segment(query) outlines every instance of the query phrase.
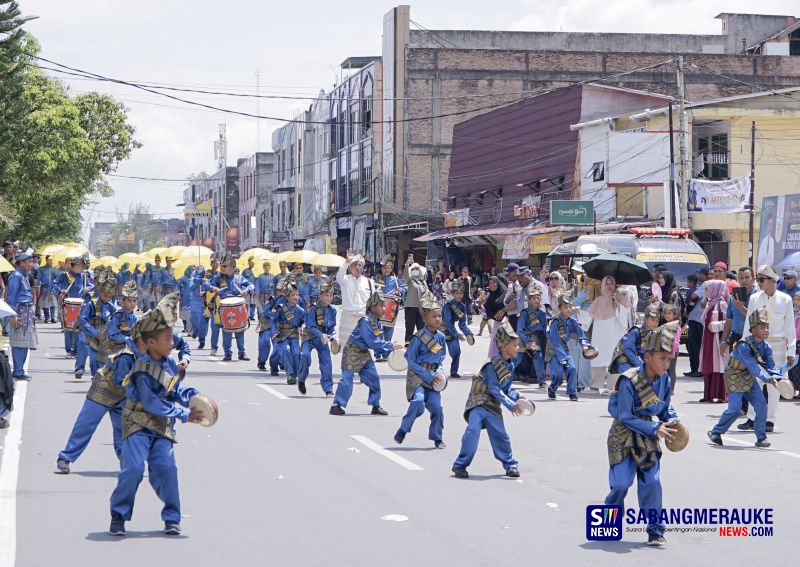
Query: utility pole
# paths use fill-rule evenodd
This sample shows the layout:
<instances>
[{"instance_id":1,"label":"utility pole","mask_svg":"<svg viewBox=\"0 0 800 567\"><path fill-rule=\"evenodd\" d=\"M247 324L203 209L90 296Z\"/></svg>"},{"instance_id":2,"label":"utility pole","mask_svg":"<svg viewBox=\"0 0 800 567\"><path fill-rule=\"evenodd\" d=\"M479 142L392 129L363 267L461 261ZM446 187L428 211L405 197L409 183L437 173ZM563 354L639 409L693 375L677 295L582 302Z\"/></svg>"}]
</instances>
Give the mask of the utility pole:
<instances>
[{"instance_id":1,"label":"utility pole","mask_svg":"<svg viewBox=\"0 0 800 567\"><path fill-rule=\"evenodd\" d=\"M749 212L749 243L748 266L754 267L754 210L755 174L755 145L756 123L752 120L751 131L751 145L750 164L751 166L750 179Z\"/></svg>"},{"instance_id":2,"label":"utility pole","mask_svg":"<svg viewBox=\"0 0 800 567\"><path fill-rule=\"evenodd\" d=\"M670 157L669 180L669 189L670 193L669 198L670 208L669 215L670 227L675 228L678 226L677 220L680 218L676 210L675 193L675 170L674 137L673 114L673 103L671 99L668 106L669 118L669 143Z\"/></svg>"},{"instance_id":3,"label":"utility pole","mask_svg":"<svg viewBox=\"0 0 800 567\"><path fill-rule=\"evenodd\" d=\"M679 194L681 214L679 227L685 228L689 228L688 201L688 186L690 171L688 151L688 118L685 108L685 92L684 61L682 56L679 55L677 65L677 82L680 132L679 139Z\"/></svg>"}]
</instances>

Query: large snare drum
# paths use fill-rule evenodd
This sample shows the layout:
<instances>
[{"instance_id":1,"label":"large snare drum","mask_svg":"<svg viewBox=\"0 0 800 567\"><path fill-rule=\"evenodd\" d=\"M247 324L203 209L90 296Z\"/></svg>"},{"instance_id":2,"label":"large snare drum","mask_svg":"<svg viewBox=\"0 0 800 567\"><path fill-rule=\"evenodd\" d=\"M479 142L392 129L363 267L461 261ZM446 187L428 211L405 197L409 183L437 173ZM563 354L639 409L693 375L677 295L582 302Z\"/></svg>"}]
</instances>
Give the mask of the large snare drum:
<instances>
[{"instance_id":1,"label":"large snare drum","mask_svg":"<svg viewBox=\"0 0 800 567\"><path fill-rule=\"evenodd\" d=\"M231 333L240 332L246 330L249 326L249 321L245 299L241 297L229 297L221 299L220 304L220 321L224 332Z\"/></svg>"},{"instance_id":2,"label":"large snare drum","mask_svg":"<svg viewBox=\"0 0 800 567\"><path fill-rule=\"evenodd\" d=\"M62 321L66 330L75 331L79 330L80 324L80 312L83 304L83 300L79 298L66 298L63 300Z\"/></svg>"},{"instance_id":3,"label":"large snare drum","mask_svg":"<svg viewBox=\"0 0 800 567\"><path fill-rule=\"evenodd\" d=\"M393 326L399 312L399 303L396 298L386 297L384 300L384 312L380 319L381 323L384 325Z\"/></svg>"}]
</instances>

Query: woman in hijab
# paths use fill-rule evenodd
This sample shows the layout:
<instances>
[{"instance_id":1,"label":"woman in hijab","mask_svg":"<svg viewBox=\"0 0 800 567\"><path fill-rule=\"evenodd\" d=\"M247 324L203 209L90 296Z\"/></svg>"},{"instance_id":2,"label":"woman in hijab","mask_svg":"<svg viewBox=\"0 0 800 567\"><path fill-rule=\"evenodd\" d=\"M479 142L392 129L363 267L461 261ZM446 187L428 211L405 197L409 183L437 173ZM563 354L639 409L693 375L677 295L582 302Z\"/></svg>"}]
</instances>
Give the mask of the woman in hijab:
<instances>
[{"instance_id":1,"label":"woman in hijab","mask_svg":"<svg viewBox=\"0 0 800 567\"><path fill-rule=\"evenodd\" d=\"M547 315L555 317L558 313L558 299L565 291L566 282L560 272L556 271L551 271L548 276L548 281L549 303L550 309Z\"/></svg>"},{"instance_id":2,"label":"woman in hijab","mask_svg":"<svg viewBox=\"0 0 800 567\"><path fill-rule=\"evenodd\" d=\"M600 294L589 306L588 313L592 320L592 344L598 349L599 353L597 357L591 361L591 391L598 391L603 388L606 371L611 362L613 353L618 342L628 330L628 322L630 318L630 308L627 296L619 293L615 278L606 275L601 281Z\"/></svg>"},{"instance_id":3,"label":"woman in hijab","mask_svg":"<svg viewBox=\"0 0 800 567\"><path fill-rule=\"evenodd\" d=\"M699 371L704 375L704 394L701 402L714 402L718 403L727 402L727 394L723 375L726 362L723 358L720 348L722 333L725 324L727 309L725 298L728 288L723 280L708 280L705 284L705 290L706 306L702 314L703 331L700 354L700 366Z\"/></svg>"},{"instance_id":4,"label":"woman in hijab","mask_svg":"<svg viewBox=\"0 0 800 567\"><path fill-rule=\"evenodd\" d=\"M661 276L659 281L661 292L661 298L664 303L675 305L680 310L682 307L682 298L676 284L674 276L669 270L664 270L660 272Z\"/></svg>"},{"instance_id":5,"label":"woman in hijab","mask_svg":"<svg viewBox=\"0 0 800 567\"><path fill-rule=\"evenodd\" d=\"M484 306L486 313L487 320L491 321L491 337L488 355L490 358L497 353L497 348L495 344L494 338L497 328L501 325L501 321L496 321L494 317L505 307L504 300L507 291L507 287L496 275L489 278L487 288L488 292Z\"/></svg>"}]
</instances>

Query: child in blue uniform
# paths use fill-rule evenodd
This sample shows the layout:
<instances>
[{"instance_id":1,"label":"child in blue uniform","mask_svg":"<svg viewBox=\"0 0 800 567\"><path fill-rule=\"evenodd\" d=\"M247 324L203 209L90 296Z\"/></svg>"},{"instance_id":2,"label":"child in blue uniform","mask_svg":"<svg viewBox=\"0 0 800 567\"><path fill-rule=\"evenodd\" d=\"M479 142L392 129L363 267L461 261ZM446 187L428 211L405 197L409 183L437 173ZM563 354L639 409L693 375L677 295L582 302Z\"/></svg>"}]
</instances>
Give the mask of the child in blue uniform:
<instances>
[{"instance_id":1,"label":"child in blue uniform","mask_svg":"<svg viewBox=\"0 0 800 567\"><path fill-rule=\"evenodd\" d=\"M101 352L101 347L99 340L101 332L109 323L116 310L113 299L117 286L117 281L110 269L107 271L99 269L96 273L96 299L87 299L82 308L80 316L81 328L81 335L79 339L79 346L83 341L89 356L91 376L93 376L105 362L105 353ZM80 379L84 373L84 360L76 360L75 378Z\"/></svg>"},{"instance_id":2,"label":"child in blue uniform","mask_svg":"<svg viewBox=\"0 0 800 567\"><path fill-rule=\"evenodd\" d=\"M250 282L234 272L236 265L235 259L229 254L225 254L221 262L221 270L219 274L213 275L203 286L204 291L210 291L216 294L219 300L231 297L247 297L252 290ZM223 346L224 354L223 361L232 361L232 343L235 336L238 353L238 360L249 361L245 351L244 331L230 332L223 329ZM219 320L219 309L215 315L217 320L216 324L218 329L221 324ZM211 354L215 354L214 338L212 333L212 349ZM212 330L214 324L212 321Z\"/></svg>"},{"instance_id":3,"label":"child in blue uniform","mask_svg":"<svg viewBox=\"0 0 800 567\"><path fill-rule=\"evenodd\" d=\"M512 387L514 366L513 360L518 351L518 337L508 321L504 320L497 330L494 338L499 353L483 364L479 372L473 376L471 388L463 415L468 425L463 435L460 452L452 467L455 478L469 479L468 469L476 453L482 429L486 428L494 455L503 465L507 477L519 478L518 462L512 455L510 440L505 428L502 413L503 405L514 415L522 415L522 410L517 401L524 398Z\"/></svg>"},{"instance_id":4,"label":"child in blue uniform","mask_svg":"<svg viewBox=\"0 0 800 567\"><path fill-rule=\"evenodd\" d=\"M648 334L652 332L659 326L661 315L661 302L654 302L645 307L644 322L641 327L636 326L631 328L620 340L615 348L608 370L610 374L619 374L631 368L642 366L645 340Z\"/></svg>"},{"instance_id":5,"label":"child in blue uniform","mask_svg":"<svg viewBox=\"0 0 800 567\"><path fill-rule=\"evenodd\" d=\"M305 317L305 310L298 305L299 293L295 287L290 285L286 297L286 303L276 307L275 323L278 335L276 347L280 351L280 355L287 374L287 384L292 385L296 384L300 363L300 330L303 325ZM304 393L305 385L299 390Z\"/></svg>"},{"instance_id":6,"label":"child in blue uniform","mask_svg":"<svg viewBox=\"0 0 800 567\"><path fill-rule=\"evenodd\" d=\"M390 255L386 255L382 261L380 272L374 277L374 281L380 292L387 296L394 296L398 298L404 298L407 292L407 288L405 283L393 274L394 258ZM392 341L396 320L389 324L383 322L384 334L386 340ZM376 357L376 362L388 360L385 358L380 358Z\"/></svg>"},{"instance_id":7,"label":"child in blue uniform","mask_svg":"<svg viewBox=\"0 0 800 567\"><path fill-rule=\"evenodd\" d=\"M550 361L551 384L548 388L548 398L555 399L557 389L565 378L567 382L567 393L571 401L577 401L577 371L570 353L568 341L570 337L576 338L583 347L589 345L588 340L578 321L572 315L573 306L569 295L565 293L558 296L558 306L559 314L551 320L548 331L548 346L552 351L553 355Z\"/></svg>"},{"instance_id":8,"label":"child in blue uniform","mask_svg":"<svg viewBox=\"0 0 800 567\"><path fill-rule=\"evenodd\" d=\"M336 335L336 310L330 304L333 298L333 285L327 280L322 282L319 289L317 302L308 309L305 316L305 324L298 376L298 390L305 395L306 391L305 382L309 373L312 351L317 350L321 377L320 384L327 397L333 395L332 378L332 366L330 346L331 341Z\"/></svg>"},{"instance_id":9,"label":"child in blue uniform","mask_svg":"<svg viewBox=\"0 0 800 567\"><path fill-rule=\"evenodd\" d=\"M759 381L776 385L776 376L782 376L776 369L770 345L765 341L769 334L769 319L766 305L762 306L750 315L749 320L751 335L735 344L724 375L728 396L728 407L712 430L706 434L715 445L723 445L721 435L727 431L739 416L742 408L742 398L747 399L755 412L754 427L757 441L755 446L765 448L771 446L766 434L767 404Z\"/></svg>"},{"instance_id":10,"label":"child in blue uniform","mask_svg":"<svg viewBox=\"0 0 800 567\"><path fill-rule=\"evenodd\" d=\"M279 376L279 370L284 369L283 358L283 351L279 349L277 329L273 329L271 337L272 352L269 356L270 376ZM286 292L289 286L289 281L286 277L278 280L276 275L275 284L275 291L276 295L272 304L272 308L275 315L273 318L273 324L278 310L287 304Z\"/></svg>"},{"instance_id":11,"label":"child in blue uniform","mask_svg":"<svg viewBox=\"0 0 800 567\"><path fill-rule=\"evenodd\" d=\"M177 282L177 287L176 291L180 294L180 317L183 323L184 333L197 339L197 334L193 327L192 322L191 310L192 302L192 278L194 270L194 266L187 266L182 276Z\"/></svg>"},{"instance_id":12,"label":"child in blue uniform","mask_svg":"<svg viewBox=\"0 0 800 567\"><path fill-rule=\"evenodd\" d=\"M270 356L272 339L275 332L275 317L277 313L274 302L271 299L266 301L261 308L257 329L258 337L258 345L257 368L262 371L266 371L266 363Z\"/></svg>"},{"instance_id":13,"label":"child in blue uniform","mask_svg":"<svg viewBox=\"0 0 800 567\"><path fill-rule=\"evenodd\" d=\"M463 301L464 295L464 288L459 279L452 283L451 292L453 297L451 301L447 302L442 309L443 331L446 339L447 349L451 358L450 373L450 378L461 378L458 373L460 361L461 350L460 341L466 341L466 335L473 335L467 324L467 310L466 305Z\"/></svg>"},{"instance_id":14,"label":"child in blue uniform","mask_svg":"<svg viewBox=\"0 0 800 567\"><path fill-rule=\"evenodd\" d=\"M82 256L70 258L65 262L67 270L60 275L57 281L57 288L61 299L68 298L73 298L85 299L86 294L90 293L93 287L92 279L88 271L89 260L88 253ZM73 330L64 329L65 341L65 349L68 355L77 357L78 352L78 339L80 328ZM82 369L85 364L86 353L82 352L83 360Z\"/></svg>"},{"instance_id":15,"label":"child in blue uniform","mask_svg":"<svg viewBox=\"0 0 800 567\"><path fill-rule=\"evenodd\" d=\"M262 274L256 278L255 287L255 295L257 299L259 313L263 313L264 307L272 301L274 295L273 286L273 279L270 273L271 265L269 261L264 261L262 265Z\"/></svg>"},{"instance_id":16,"label":"child in blue uniform","mask_svg":"<svg viewBox=\"0 0 800 567\"><path fill-rule=\"evenodd\" d=\"M441 392L434 389L434 385L441 386L445 381L443 366L445 355L445 338L443 333L439 331L442 319L441 308L432 293L427 292L420 299L419 306L425 326L414 335L405 354L408 365L406 381L406 396L409 402L409 407L394 437L396 443L401 444L411 429L415 420L423 414L425 409L429 411L431 420L428 437L438 449L447 448L442 438L444 419L441 398Z\"/></svg>"},{"instance_id":17,"label":"child in blue uniform","mask_svg":"<svg viewBox=\"0 0 800 567\"><path fill-rule=\"evenodd\" d=\"M206 294L202 291L202 287L207 278L211 275L202 265L199 265L192 275L190 286L190 315L192 328L198 339L198 350L204 349L209 327L209 321L211 313L206 303Z\"/></svg>"},{"instance_id":18,"label":"child in blue uniform","mask_svg":"<svg viewBox=\"0 0 800 567\"><path fill-rule=\"evenodd\" d=\"M671 381L668 371L672 354L672 347L678 322L674 321L658 328L647 336L644 347L644 360L641 366L629 369L621 375L609 400L608 411L614 419L607 439L610 491L605 500L605 504L621 506L624 511L624 499L635 478L638 479L638 501L640 510L653 510L660 515L662 507L662 490L660 480L660 460L662 452L658 439L673 440L677 432L670 426L679 419L671 403ZM647 525L648 545L659 546L664 544L664 525L657 521Z\"/></svg>"},{"instance_id":19,"label":"child in blue uniform","mask_svg":"<svg viewBox=\"0 0 800 567\"><path fill-rule=\"evenodd\" d=\"M255 260L253 256L249 256L247 260L248 266L242 272L242 277L250 283L252 289L255 289L256 279L253 269L255 265ZM247 298L248 316L251 321L255 320L256 308L256 298L255 294L249 294Z\"/></svg>"},{"instance_id":20,"label":"child in blue uniform","mask_svg":"<svg viewBox=\"0 0 800 567\"><path fill-rule=\"evenodd\" d=\"M387 411L380 406L381 393L379 376L370 350L375 351L376 355L387 355L393 351L401 349L402 345L385 340L380 319L385 307L382 295L375 291L368 299L366 308L367 312L357 323L342 352L342 372L333 403L329 411L331 415L345 415L345 408L351 396L354 373L358 373L361 381L369 388L368 404L372 406L372 415L388 415Z\"/></svg>"},{"instance_id":21,"label":"child in blue uniform","mask_svg":"<svg viewBox=\"0 0 800 567\"><path fill-rule=\"evenodd\" d=\"M521 347L526 351L521 355L523 359L521 365L526 367L527 382L533 383L532 370L541 390L546 384L544 354L547 344L546 336L547 326L547 316L545 310L541 308L541 291L534 285L529 285L527 289L528 305L520 314L517 323L517 330L521 343Z\"/></svg>"},{"instance_id":22,"label":"child in blue uniform","mask_svg":"<svg viewBox=\"0 0 800 567\"><path fill-rule=\"evenodd\" d=\"M200 417L195 410L188 411L189 399L198 393L196 389L184 387L177 363L169 356L173 348L173 325L178 316L174 309L164 309L161 304L142 317L140 323L141 337L146 353L135 362L130 374L124 382L127 400L123 413L123 437L120 469L117 485L111 497L111 522L109 533L113 535L125 535L125 522L131 519L136 492L144 474L145 462L147 462L150 483L164 504L161 515L164 525L164 532L169 535L179 535L181 515L177 471L173 449L175 438L174 424L177 419L182 422L195 421Z\"/></svg>"}]
</instances>

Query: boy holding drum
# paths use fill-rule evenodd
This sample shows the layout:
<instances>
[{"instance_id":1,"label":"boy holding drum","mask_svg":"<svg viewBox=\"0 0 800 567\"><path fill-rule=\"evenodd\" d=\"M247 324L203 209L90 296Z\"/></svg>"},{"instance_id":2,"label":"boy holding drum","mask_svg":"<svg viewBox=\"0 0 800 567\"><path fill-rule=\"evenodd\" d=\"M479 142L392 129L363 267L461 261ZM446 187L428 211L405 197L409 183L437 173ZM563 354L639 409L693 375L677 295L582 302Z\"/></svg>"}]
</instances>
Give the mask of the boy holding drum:
<instances>
[{"instance_id":1,"label":"boy holding drum","mask_svg":"<svg viewBox=\"0 0 800 567\"><path fill-rule=\"evenodd\" d=\"M312 350L316 350L318 354L321 377L320 384L327 397L333 396L332 369L330 342L335 338L336 316L336 309L330 305L333 298L333 284L327 280L323 280L320 285L317 302L308 309L305 314L305 328L303 332L302 352L300 357L298 377L298 389L302 394L306 393L305 381L308 376L310 367Z\"/></svg>"},{"instance_id":2,"label":"boy holding drum","mask_svg":"<svg viewBox=\"0 0 800 567\"><path fill-rule=\"evenodd\" d=\"M455 280L451 286L452 300L446 303L442 311L443 331L446 339L447 349L451 358L450 378L461 378L458 373L460 361L461 350L460 341L465 341L472 333L467 324L467 307L464 301L464 287L460 280Z\"/></svg>"},{"instance_id":3,"label":"boy holding drum","mask_svg":"<svg viewBox=\"0 0 800 567\"><path fill-rule=\"evenodd\" d=\"M296 384L300 363L300 329L303 325L306 313L304 309L298 305L299 297L299 292L297 288L289 284L286 293L286 303L276 306L276 312L275 321L278 335L276 344L276 348L287 374L287 384L292 385ZM301 393L305 393L305 385L299 388Z\"/></svg>"}]
</instances>

